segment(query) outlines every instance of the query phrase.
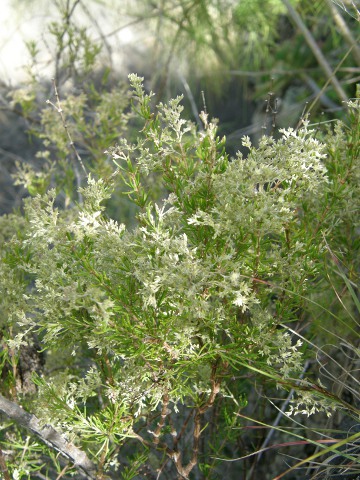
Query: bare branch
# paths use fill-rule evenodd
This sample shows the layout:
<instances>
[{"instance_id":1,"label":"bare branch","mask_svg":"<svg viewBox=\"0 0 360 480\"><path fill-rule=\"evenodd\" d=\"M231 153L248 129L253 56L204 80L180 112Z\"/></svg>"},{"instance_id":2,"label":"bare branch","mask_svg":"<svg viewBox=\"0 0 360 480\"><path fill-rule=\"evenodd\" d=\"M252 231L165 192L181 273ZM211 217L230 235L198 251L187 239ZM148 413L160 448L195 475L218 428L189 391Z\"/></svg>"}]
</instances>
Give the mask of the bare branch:
<instances>
[{"instance_id":1,"label":"bare branch","mask_svg":"<svg viewBox=\"0 0 360 480\"><path fill-rule=\"evenodd\" d=\"M156 445L160 444L159 443L159 438L161 434L161 432L164 426L166 418L171 411L168 409L169 401L169 396L166 392L163 397L163 405L162 407L160 419L154 432L150 431L148 432L154 436L153 443Z\"/></svg>"},{"instance_id":2,"label":"bare branch","mask_svg":"<svg viewBox=\"0 0 360 480\"><path fill-rule=\"evenodd\" d=\"M306 42L310 48L324 72L327 78L331 83L334 89L337 93L339 97L342 101L347 102L348 98L342 87L340 83L337 79L328 62L318 46L314 38L309 30L299 15L292 6L288 0L282 0L288 11L290 17L294 22L304 36Z\"/></svg>"},{"instance_id":3,"label":"bare branch","mask_svg":"<svg viewBox=\"0 0 360 480\"><path fill-rule=\"evenodd\" d=\"M0 395L0 412L4 413L18 424L38 436L44 443L60 452L64 456L68 458L73 463L75 467L83 471L89 479L96 479L96 474L97 470L95 464L87 457L86 453L68 441L50 425L42 425L39 420L35 415L29 413L13 402Z\"/></svg>"},{"instance_id":4,"label":"bare branch","mask_svg":"<svg viewBox=\"0 0 360 480\"><path fill-rule=\"evenodd\" d=\"M68 137L70 146L74 152L75 156L83 170L86 175L87 175L87 173L86 169L78 152L74 144L74 142L69 131L69 129L64 116L57 87L55 78L54 77L53 82L54 90L56 98L56 105L49 100L46 101L46 103L51 105L60 115L62 123Z\"/></svg>"},{"instance_id":5,"label":"bare branch","mask_svg":"<svg viewBox=\"0 0 360 480\"><path fill-rule=\"evenodd\" d=\"M358 39L354 38L350 29L337 8L331 0L326 0L327 5L332 15L334 20L338 27L341 34L349 46L353 47L352 54L358 66L360 66L360 47L358 44Z\"/></svg>"}]
</instances>

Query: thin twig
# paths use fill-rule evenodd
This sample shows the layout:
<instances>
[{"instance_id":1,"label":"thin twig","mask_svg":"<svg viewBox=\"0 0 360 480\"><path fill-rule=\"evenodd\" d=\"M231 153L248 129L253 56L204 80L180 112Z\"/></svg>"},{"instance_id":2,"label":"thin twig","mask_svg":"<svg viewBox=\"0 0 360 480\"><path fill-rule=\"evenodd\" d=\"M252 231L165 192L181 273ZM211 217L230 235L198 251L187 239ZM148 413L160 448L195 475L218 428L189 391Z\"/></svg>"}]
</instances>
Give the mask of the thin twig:
<instances>
[{"instance_id":1,"label":"thin twig","mask_svg":"<svg viewBox=\"0 0 360 480\"><path fill-rule=\"evenodd\" d=\"M57 87L55 78L52 79L53 82L54 90L56 98L56 105L48 99L45 103L49 104L55 108L60 115L62 122L64 128L68 137L70 144L71 147L75 155L75 156L83 170L87 176L87 172L80 156L75 146L70 133L68 127L67 123L66 123L61 104Z\"/></svg>"},{"instance_id":2,"label":"thin twig","mask_svg":"<svg viewBox=\"0 0 360 480\"><path fill-rule=\"evenodd\" d=\"M331 81L331 77L329 78L328 78L321 90L315 98L308 109L307 112L308 113L310 112L321 96L324 92ZM352 47L350 47L346 54L343 57L335 69L333 73L335 75L340 68L343 63L351 52L352 51ZM347 101L344 103L347 104Z\"/></svg>"},{"instance_id":3,"label":"thin twig","mask_svg":"<svg viewBox=\"0 0 360 480\"><path fill-rule=\"evenodd\" d=\"M347 14L351 16L353 18L358 21L360 21L360 10L358 10L357 6L356 6L354 1L351 2L352 8L353 6L355 13L356 11L356 15L354 15L348 10L347 9L343 2L341 0L341 4L336 1L337 0L332 0L333 2Z\"/></svg>"},{"instance_id":4,"label":"thin twig","mask_svg":"<svg viewBox=\"0 0 360 480\"><path fill-rule=\"evenodd\" d=\"M226 73L237 76L253 76L276 75L283 76L287 75L291 75L291 76L305 73L309 73L313 72L315 73L319 71L319 67L315 67L313 68L286 69L280 69L260 70L256 71L240 70L230 70ZM338 71L352 73L356 73L360 71L360 67L345 67L338 69Z\"/></svg>"},{"instance_id":5,"label":"thin twig","mask_svg":"<svg viewBox=\"0 0 360 480\"><path fill-rule=\"evenodd\" d=\"M353 49L352 54L358 66L360 66L360 47L357 42L345 21L344 20L339 11L332 0L325 0L330 11L336 24L337 25L342 36L345 40Z\"/></svg>"},{"instance_id":6,"label":"thin twig","mask_svg":"<svg viewBox=\"0 0 360 480\"><path fill-rule=\"evenodd\" d=\"M190 411L187 417L183 423L180 433L176 436L176 435L173 435L174 439L174 450L176 450L179 442L184 434L188 424L192 416L192 411ZM176 434L176 432L174 433Z\"/></svg>"},{"instance_id":7,"label":"thin twig","mask_svg":"<svg viewBox=\"0 0 360 480\"><path fill-rule=\"evenodd\" d=\"M75 0L70 10L70 2L68 1L66 5L66 11L63 15L64 24L63 22L64 28L62 32L59 36L56 43L60 46L56 53L55 62L55 79L59 81L60 71L60 63L61 57L65 48L66 43L64 42L64 38L65 34L69 31L70 25L70 21L76 7L81 0ZM61 4L55 1L55 4L61 14Z\"/></svg>"},{"instance_id":8,"label":"thin twig","mask_svg":"<svg viewBox=\"0 0 360 480\"><path fill-rule=\"evenodd\" d=\"M90 11L84 2L80 0L80 5L84 12L85 13L96 28L99 33L100 38L108 53L108 56L110 63L112 69L112 48L109 42L107 41L106 36L103 32L99 23L96 18Z\"/></svg>"},{"instance_id":9,"label":"thin twig","mask_svg":"<svg viewBox=\"0 0 360 480\"><path fill-rule=\"evenodd\" d=\"M305 73L302 76L309 87L315 95L316 96L320 95L319 99L320 101L326 108L334 110L338 108L338 105L322 92L320 88L317 84L310 76Z\"/></svg>"},{"instance_id":10,"label":"thin twig","mask_svg":"<svg viewBox=\"0 0 360 480\"><path fill-rule=\"evenodd\" d=\"M288 11L290 17L294 22L304 36L306 42L310 48L324 72L328 80L330 81L338 95L342 101L347 102L348 98L340 83L337 79L328 62L318 46L313 36L299 15L292 6L288 0L282 0Z\"/></svg>"},{"instance_id":11,"label":"thin twig","mask_svg":"<svg viewBox=\"0 0 360 480\"><path fill-rule=\"evenodd\" d=\"M198 462L199 445L200 441L201 431L201 420L202 416L208 409L212 407L217 396L220 390L220 382L216 380L217 365L215 364L212 370L212 375L211 382L212 386L210 394L207 400L201 407L197 408L194 417L193 445L193 449L191 458L187 465L183 467L181 460L181 456L178 452L178 456L174 462L179 473L183 478L187 479L190 473Z\"/></svg>"},{"instance_id":12,"label":"thin twig","mask_svg":"<svg viewBox=\"0 0 360 480\"><path fill-rule=\"evenodd\" d=\"M190 87L184 75L180 72L178 73L179 77L188 96L188 98L190 103L191 109L196 120L196 122L200 130L203 130L203 126L199 116L199 112L193 95Z\"/></svg>"},{"instance_id":13,"label":"thin twig","mask_svg":"<svg viewBox=\"0 0 360 480\"><path fill-rule=\"evenodd\" d=\"M66 465L59 474L56 479L56 480L60 480L64 475L69 468L69 465Z\"/></svg>"},{"instance_id":14,"label":"thin twig","mask_svg":"<svg viewBox=\"0 0 360 480\"><path fill-rule=\"evenodd\" d=\"M148 431L154 436L153 443L158 446L160 435L165 423L166 418L170 412L168 408L169 400L169 396L166 392L163 397L163 404L161 412L160 419L155 430L153 431Z\"/></svg>"},{"instance_id":15,"label":"thin twig","mask_svg":"<svg viewBox=\"0 0 360 480\"><path fill-rule=\"evenodd\" d=\"M201 414L200 409L195 413L194 420L193 445L193 449L191 459L183 470L183 474L185 474L186 478L195 466L196 465L198 460L199 444L201 432Z\"/></svg>"},{"instance_id":16,"label":"thin twig","mask_svg":"<svg viewBox=\"0 0 360 480\"><path fill-rule=\"evenodd\" d=\"M292 388L283 403L274 422L273 421L272 427L269 432L261 446L259 454L256 460L260 461L262 454L265 450L271 439L275 431L273 427L277 427L287 408L293 396L296 389ZM308 359L305 363L303 370L298 380L302 380L305 374L308 369L310 364Z\"/></svg>"}]
</instances>

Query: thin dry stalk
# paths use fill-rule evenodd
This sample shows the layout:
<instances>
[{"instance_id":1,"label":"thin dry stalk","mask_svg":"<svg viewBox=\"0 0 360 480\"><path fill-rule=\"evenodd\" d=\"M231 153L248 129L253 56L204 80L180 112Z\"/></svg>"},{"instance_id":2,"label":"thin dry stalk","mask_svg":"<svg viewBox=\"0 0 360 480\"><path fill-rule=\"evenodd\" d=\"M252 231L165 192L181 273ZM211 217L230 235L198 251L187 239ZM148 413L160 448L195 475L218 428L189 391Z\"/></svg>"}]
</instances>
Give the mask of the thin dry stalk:
<instances>
[{"instance_id":1,"label":"thin dry stalk","mask_svg":"<svg viewBox=\"0 0 360 480\"><path fill-rule=\"evenodd\" d=\"M310 48L317 60L320 66L324 72L327 78L330 82L334 88L339 97L342 101L347 102L348 98L340 83L337 79L335 75L325 57L318 46L313 36L309 30L304 23L300 16L295 10L290 3L289 0L282 0L288 11L290 17L302 33L304 36L306 42Z\"/></svg>"},{"instance_id":2,"label":"thin dry stalk","mask_svg":"<svg viewBox=\"0 0 360 480\"><path fill-rule=\"evenodd\" d=\"M335 5L332 0L325 0L335 22L338 27L341 34L345 40L352 48L352 55L358 66L360 66L360 48L357 42L345 21L339 11Z\"/></svg>"}]
</instances>

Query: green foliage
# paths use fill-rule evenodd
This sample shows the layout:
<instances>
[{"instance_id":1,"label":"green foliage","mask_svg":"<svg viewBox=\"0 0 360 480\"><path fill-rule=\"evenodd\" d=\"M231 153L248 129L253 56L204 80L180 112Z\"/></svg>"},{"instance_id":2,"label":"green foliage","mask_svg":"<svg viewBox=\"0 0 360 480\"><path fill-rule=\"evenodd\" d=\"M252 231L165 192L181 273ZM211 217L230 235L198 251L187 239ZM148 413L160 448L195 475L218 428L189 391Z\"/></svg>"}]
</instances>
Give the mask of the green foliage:
<instances>
[{"instance_id":1,"label":"green foliage","mask_svg":"<svg viewBox=\"0 0 360 480\"><path fill-rule=\"evenodd\" d=\"M69 135L90 170L96 170L97 174L106 176L111 174L111 166L103 154L104 150L126 131L129 115L125 112L128 107L128 95L120 84L108 92L97 93L94 89L76 96L69 95L57 105L50 103L49 107L41 110L39 125L30 132L43 142L43 149L37 153L37 157L41 163L41 170L35 168L28 164L17 163L17 173L15 177L15 184L25 186L31 195L44 194L54 181L58 192L63 191L68 203L74 200L74 184L79 183L79 165L75 155L69 155ZM66 130L59 114L61 109L67 113L65 118ZM21 91L16 91L16 98L24 100ZM21 106L25 108L22 101Z\"/></svg>"},{"instance_id":2,"label":"green foliage","mask_svg":"<svg viewBox=\"0 0 360 480\"><path fill-rule=\"evenodd\" d=\"M303 298L314 294L314 280L323 279L324 260L331 247L344 263L349 255L348 270L355 251L338 251L344 243L344 225L349 225L348 243L357 236L353 215L358 184L358 119L355 112L348 129L340 125L320 142L305 120L301 128L282 130L279 140L264 136L256 149L245 136L242 143L250 153L230 159L224 149L225 139L217 136L217 125L202 112L203 131L182 118L181 97L154 107L138 76L131 75L133 113L140 119L141 129L135 141L120 139L118 145L107 149L117 168L105 177L101 160L96 174L89 175L85 186L79 187L82 203L58 203L56 188L45 191L41 187L24 203L24 214L1 218L3 236L0 272L2 351L2 369L16 364L18 354L34 334L47 354L47 365L53 365L67 351L67 369L47 368L33 378L38 390L35 395L27 395L16 382L16 368L3 394L23 397L31 410L81 446L97 463L100 478L115 471L120 447L126 450L128 442L137 442L147 448L130 467L123 468L123 478L132 478L145 459L155 453L154 465L160 469L165 455L172 460L176 472L186 479L197 466L211 475L209 456L219 455L232 436L237 417L232 412L243 408L247 381L235 383L231 379L247 372L286 389L294 387L300 396L290 409L296 413L331 412L337 400L322 387L297 378L302 369L302 342L285 326L310 310ZM110 217L106 205L118 184L127 186L125 193L138 210L136 226L131 229ZM84 112L87 96L69 97L62 103L66 115L75 119L73 138L82 133L88 138L92 125L85 121ZM56 145L59 161L66 160L66 133L51 109L44 114L45 137ZM199 450L199 437L207 434L206 415L218 404L219 418L212 435L222 430L223 443L215 442L203 454ZM95 121L99 132L92 145L102 138L101 121L110 122L109 96L101 99ZM192 439L192 452L188 451L182 434L188 428ZM184 408L192 411L189 425L178 412ZM351 264L350 282L355 282L357 264ZM123 127L124 118L120 115L116 128ZM357 100L349 105L356 112L359 106ZM110 133L105 140L111 144L115 137ZM127 105L127 93L119 105Z\"/></svg>"},{"instance_id":3,"label":"green foliage","mask_svg":"<svg viewBox=\"0 0 360 480\"><path fill-rule=\"evenodd\" d=\"M79 448L96 464L97 478L188 478L225 479L225 461L245 456L249 410L257 413L252 421L269 429L271 418L259 396L277 398L274 402L288 420L302 416L305 433L271 428L317 446L318 452L298 464L310 463L329 452L356 466L358 456L342 446L359 440L358 433L338 442L325 435L320 441L308 441L315 428L304 425L308 415L329 416L336 409L358 422L359 382L357 378L359 310L359 167L360 149L359 99L348 103L348 123L336 123L334 129L313 129L306 118L297 129L282 129L275 137L263 136L255 147L247 136L242 139L243 152L230 159L216 122L202 112L200 129L185 119L181 96L155 106L154 93L145 91L142 78L130 74L131 92L121 84L110 90L106 84L110 70L105 70L100 87L86 80L99 58L100 47L73 19L78 0L56 2L61 17L48 28L55 59L53 95L46 108L38 108L37 43L29 41L29 85L12 93L12 107L18 106L31 125L31 134L41 141L36 167L19 163L14 184L25 186L30 195L19 212L0 218L0 393L39 417L45 428L48 423ZM225 85L229 68L263 69L281 70L280 77L270 89L284 87L295 70L317 95L317 85L309 81L308 72L322 87L324 80L313 51L296 31L304 21L313 40L322 41L333 71L342 55L342 68L335 73L345 89L353 83L351 55L346 59L344 39L351 44L352 19L347 31L330 23L331 4L300 0L292 3L303 17L294 29L288 22L284 0L255 1L173 1L156 4L132 2L132 15L158 30L153 55L157 66L153 81L164 88L173 59L202 75L211 72L211 80ZM49 479L79 474L79 465L64 460L55 449L12 420L3 423L0 433L0 472L15 478L33 478L37 472ZM315 357L319 364L305 379L304 369ZM232 472L251 476L240 464ZM262 77L255 87L269 89ZM333 107L334 91L325 103ZM340 353L346 357L344 364L335 357Z\"/></svg>"}]
</instances>

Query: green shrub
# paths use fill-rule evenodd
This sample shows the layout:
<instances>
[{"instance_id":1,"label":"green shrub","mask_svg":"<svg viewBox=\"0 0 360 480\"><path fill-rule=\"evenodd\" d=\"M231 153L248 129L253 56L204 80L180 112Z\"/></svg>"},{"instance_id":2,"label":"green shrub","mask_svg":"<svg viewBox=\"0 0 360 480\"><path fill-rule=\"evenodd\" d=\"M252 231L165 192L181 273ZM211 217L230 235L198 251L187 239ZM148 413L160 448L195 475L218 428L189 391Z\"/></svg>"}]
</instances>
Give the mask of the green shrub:
<instances>
[{"instance_id":1,"label":"green shrub","mask_svg":"<svg viewBox=\"0 0 360 480\"><path fill-rule=\"evenodd\" d=\"M41 425L49 424L88 455L96 467L86 471L93 478L106 478L120 468L122 478L133 478L144 462L160 473L170 458L174 474L186 479L200 469L210 476L214 457L222 455L238 421L237 414L246 403L246 394L258 377L286 390L294 388L298 395L290 410L307 414L323 411L330 415L338 400L321 385L299 377L303 367L303 342L286 326L311 312L306 300L316 293L317 284L324 276L328 252L341 246L341 219L351 225L352 197L358 187L345 179L347 190L336 189L335 163L347 156L346 128L338 126L335 144L330 133L320 142L305 120L299 129L282 130L278 141L265 135L256 149L245 136L243 142L249 155L228 159L224 139L217 137L217 126L202 112L203 131L182 118L181 97L153 108L138 76L131 75L133 109L142 122L136 141L123 140L106 152L114 160L114 171L105 177L94 172L79 189L82 202L59 202L54 188L25 200L24 213L1 218L3 233L0 269L2 366L8 381L1 385L1 393L36 414L40 421L38 436L45 438ZM51 439L44 446L31 437L21 440L21 431L11 422L4 427L2 445L16 444L7 467L15 478L30 478L33 467L49 473L64 467L55 457ZM110 217L105 205L120 184L138 211L135 227L129 228ZM19 367L25 368L22 356L37 341L46 354L45 367L38 363L31 370L37 391L26 391ZM130 457L135 453L131 467L117 464L122 455ZM209 415L215 408L218 417L209 425ZM349 205L344 218L343 203ZM68 453L68 443L60 453ZM235 378L250 375L240 382Z\"/></svg>"}]
</instances>

